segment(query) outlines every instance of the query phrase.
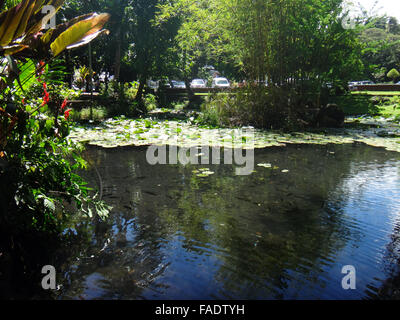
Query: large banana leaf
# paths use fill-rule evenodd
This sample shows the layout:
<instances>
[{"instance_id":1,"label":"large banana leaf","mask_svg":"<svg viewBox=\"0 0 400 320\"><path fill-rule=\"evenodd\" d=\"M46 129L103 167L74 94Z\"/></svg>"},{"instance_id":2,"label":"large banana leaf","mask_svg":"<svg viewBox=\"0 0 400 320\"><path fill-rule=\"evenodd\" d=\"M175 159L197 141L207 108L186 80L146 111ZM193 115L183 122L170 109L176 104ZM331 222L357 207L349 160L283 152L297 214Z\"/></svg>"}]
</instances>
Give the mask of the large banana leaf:
<instances>
[{"instance_id":1,"label":"large banana leaf","mask_svg":"<svg viewBox=\"0 0 400 320\"><path fill-rule=\"evenodd\" d=\"M70 50L71 49L86 45L99 36L99 35L104 34L108 35L109 34L109 30L105 29L103 29L91 34L90 34L81 39L80 41L73 44L69 45L66 49Z\"/></svg>"},{"instance_id":2,"label":"large banana leaf","mask_svg":"<svg viewBox=\"0 0 400 320\"><path fill-rule=\"evenodd\" d=\"M93 16L93 12L88 14L82 15L72 19L71 20L59 25L54 29L49 29L41 38L42 43L44 44L48 44L53 42L59 35L65 31L70 27L76 23L80 21L85 20Z\"/></svg>"},{"instance_id":3,"label":"large banana leaf","mask_svg":"<svg viewBox=\"0 0 400 320\"><path fill-rule=\"evenodd\" d=\"M60 34L51 44L50 47L54 57L56 56L66 49L74 47L85 44L92 40L99 35L104 32L106 32L101 30L105 24L109 19L110 15L105 13L101 14L94 14L90 17L84 20L79 21Z\"/></svg>"}]
</instances>

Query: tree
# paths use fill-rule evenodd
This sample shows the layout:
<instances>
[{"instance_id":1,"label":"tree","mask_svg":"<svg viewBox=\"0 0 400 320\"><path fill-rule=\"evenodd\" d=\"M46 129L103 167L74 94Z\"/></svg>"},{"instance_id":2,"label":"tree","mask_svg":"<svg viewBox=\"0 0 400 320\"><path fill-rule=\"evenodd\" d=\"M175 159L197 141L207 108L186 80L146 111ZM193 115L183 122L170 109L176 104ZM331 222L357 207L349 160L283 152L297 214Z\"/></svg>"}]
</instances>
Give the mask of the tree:
<instances>
[{"instance_id":1,"label":"tree","mask_svg":"<svg viewBox=\"0 0 400 320\"><path fill-rule=\"evenodd\" d=\"M389 20L385 17L378 18L372 19L370 23L364 26L360 33L359 37L363 46L362 59L365 66L365 74L367 78L373 79L376 81L386 81L386 72L382 73L382 69L391 70L400 64L400 34L393 33L391 32L396 32L396 19L389 18ZM381 21L386 21L383 28L377 26L376 20Z\"/></svg>"},{"instance_id":2,"label":"tree","mask_svg":"<svg viewBox=\"0 0 400 320\"><path fill-rule=\"evenodd\" d=\"M218 36L216 26L220 22L213 1L200 0L195 2L191 0L174 0L164 3L157 17L158 24L173 18L178 29L174 37L174 44L171 48L168 63L170 75L182 79L185 83L189 99L189 107L195 105L196 98L190 86L191 79L198 76L199 70L207 64L214 63L221 63L221 55L218 54L226 51L220 51L216 48Z\"/></svg>"},{"instance_id":3,"label":"tree","mask_svg":"<svg viewBox=\"0 0 400 320\"><path fill-rule=\"evenodd\" d=\"M178 28L177 19L173 17L169 17L161 21L157 19L161 7L169 1L159 0L136 0L133 4L132 9L134 13L135 17L133 28L133 37L134 41L131 45L129 52L131 59L131 64L137 73L139 81L139 86L135 100L139 102L142 100L143 90L148 78L165 76L168 71L166 67L171 57L171 47L175 44L174 39Z\"/></svg>"},{"instance_id":4,"label":"tree","mask_svg":"<svg viewBox=\"0 0 400 320\"><path fill-rule=\"evenodd\" d=\"M389 17L388 25L387 29L389 33L396 34L400 34L400 26L398 22L397 18L393 17Z\"/></svg>"},{"instance_id":5,"label":"tree","mask_svg":"<svg viewBox=\"0 0 400 320\"><path fill-rule=\"evenodd\" d=\"M245 73L248 80L261 82L267 78L272 85L301 87L304 82L315 82L315 90L319 90L325 82L337 82L344 83L351 78L361 65L359 54L361 50L354 30L343 30L340 18L343 13L342 5L343 1L339 0L322 1L312 0L303 1L297 0L222 0L213 2L214 10L219 13L219 21L216 25L219 43L216 47L223 47L234 58L235 62Z\"/></svg>"}]
</instances>

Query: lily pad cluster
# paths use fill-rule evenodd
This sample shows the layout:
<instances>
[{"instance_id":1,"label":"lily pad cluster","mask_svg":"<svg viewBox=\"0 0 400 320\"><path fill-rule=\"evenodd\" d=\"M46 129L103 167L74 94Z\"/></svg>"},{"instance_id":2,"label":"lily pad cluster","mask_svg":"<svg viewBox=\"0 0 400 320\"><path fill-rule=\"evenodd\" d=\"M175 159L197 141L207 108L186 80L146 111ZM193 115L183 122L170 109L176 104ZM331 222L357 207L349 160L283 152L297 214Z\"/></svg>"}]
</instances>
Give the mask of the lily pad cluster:
<instances>
[{"instance_id":1,"label":"lily pad cluster","mask_svg":"<svg viewBox=\"0 0 400 320\"><path fill-rule=\"evenodd\" d=\"M208 168L201 168L198 170L193 170L192 172L197 175L195 176L202 177L207 177L214 174L214 172L209 170Z\"/></svg>"},{"instance_id":2,"label":"lily pad cluster","mask_svg":"<svg viewBox=\"0 0 400 320\"><path fill-rule=\"evenodd\" d=\"M140 119L136 120L124 119L110 119L99 125L76 126L71 131L70 138L75 141L105 148L111 148L127 146L170 145L187 148L200 146L251 149L271 147L283 147L289 144L316 144L320 145L333 144L348 144L359 142L376 147L381 147L391 151L400 152L400 133L398 125L385 123L381 126L376 125L367 129L355 127L325 130L319 133L304 132L282 133L256 129L249 127L240 129L220 128L215 129L201 128L188 122L172 120L158 121L150 119ZM383 131L389 133L382 135Z\"/></svg>"}]
</instances>

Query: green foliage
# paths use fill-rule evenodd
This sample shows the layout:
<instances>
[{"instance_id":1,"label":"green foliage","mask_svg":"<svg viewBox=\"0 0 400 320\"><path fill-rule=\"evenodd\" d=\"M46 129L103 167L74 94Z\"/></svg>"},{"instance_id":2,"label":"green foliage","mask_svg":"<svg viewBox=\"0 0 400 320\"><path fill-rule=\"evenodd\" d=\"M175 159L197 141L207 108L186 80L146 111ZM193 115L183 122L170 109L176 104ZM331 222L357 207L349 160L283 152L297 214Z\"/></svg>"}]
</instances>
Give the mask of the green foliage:
<instances>
[{"instance_id":1,"label":"green foliage","mask_svg":"<svg viewBox=\"0 0 400 320\"><path fill-rule=\"evenodd\" d=\"M63 59L57 58L52 61L46 66L44 75L43 80L48 84L64 86L66 81L71 77L71 73L68 72Z\"/></svg>"},{"instance_id":2,"label":"green foliage","mask_svg":"<svg viewBox=\"0 0 400 320\"><path fill-rule=\"evenodd\" d=\"M156 109L158 105L157 102L157 97L155 95L151 94L146 94L144 97L144 104L147 111L152 111Z\"/></svg>"},{"instance_id":3,"label":"green foliage","mask_svg":"<svg viewBox=\"0 0 400 320\"><path fill-rule=\"evenodd\" d=\"M213 2L213 11L219 13L219 19L215 29L220 35L217 39L217 49L227 50L230 56L234 57L234 62L243 70L248 80L265 81L267 78L271 85L284 85L294 86L301 81L306 80L318 82L320 88L323 83L338 80L345 82L353 76L360 66L359 55L361 49L358 45L355 31L342 29L340 17L343 11L341 0L323 1L305 1L295 0L283 1L247 0L241 1L226 0Z\"/></svg>"},{"instance_id":4,"label":"green foliage","mask_svg":"<svg viewBox=\"0 0 400 320\"><path fill-rule=\"evenodd\" d=\"M363 45L362 58L365 68L365 72L366 78L372 79L376 81L383 82L387 81L387 71L397 67L400 63L399 59L400 49L400 35L398 31L398 26L396 18L378 17L374 19L368 18L360 33L359 37Z\"/></svg>"},{"instance_id":5,"label":"green foliage","mask_svg":"<svg viewBox=\"0 0 400 320\"><path fill-rule=\"evenodd\" d=\"M139 86L139 83L135 81L133 82L124 84L124 92L123 90L124 97L125 97L130 100L134 100L137 94Z\"/></svg>"},{"instance_id":6,"label":"green foliage","mask_svg":"<svg viewBox=\"0 0 400 320\"><path fill-rule=\"evenodd\" d=\"M25 98L24 103L8 104L4 109L3 115L11 111L10 107L17 107L15 122L13 118L2 116L1 128L2 146L1 191L9 201L4 202L3 213L0 218L2 226L18 226L21 230L33 227L36 231L51 232L60 232L63 225L72 214L78 211L88 213L95 211L91 207L100 208L99 213L103 213L104 205L91 195L83 180L76 174L76 170L85 168L86 164L80 155L80 149L65 138L69 135L69 126L66 117L59 116L57 111L52 118L43 114L47 108L38 106L38 100ZM15 126L10 133L9 129L14 121Z\"/></svg>"},{"instance_id":7,"label":"green foliage","mask_svg":"<svg viewBox=\"0 0 400 320\"><path fill-rule=\"evenodd\" d=\"M105 107L99 106L97 107L93 107L92 110L89 108L84 108L80 111L76 110L72 110L70 116L71 121L75 121L76 122L92 120L96 122L97 121L102 121L106 119L108 115L108 113Z\"/></svg>"},{"instance_id":8,"label":"green foliage","mask_svg":"<svg viewBox=\"0 0 400 320\"><path fill-rule=\"evenodd\" d=\"M311 100L307 101L303 101L304 98L294 91L275 87L266 88L249 86L249 87L239 90L232 94L216 94L208 98L201 108L202 113L197 121L202 124L225 127L245 126L250 125L259 128L292 130L303 126L305 123L299 120L305 117L301 114L304 110L303 107L307 102L312 103Z\"/></svg>"},{"instance_id":9,"label":"green foliage","mask_svg":"<svg viewBox=\"0 0 400 320\"><path fill-rule=\"evenodd\" d=\"M367 114L372 115L376 115L379 111L376 105L374 103L370 96L346 94L348 95L344 95L335 97L331 97L329 102L334 103L342 107L346 115L352 115L350 116Z\"/></svg>"},{"instance_id":10,"label":"green foliage","mask_svg":"<svg viewBox=\"0 0 400 320\"><path fill-rule=\"evenodd\" d=\"M89 68L85 67L87 66L83 66L75 70L74 81L75 85L80 89L85 89L85 86L87 82L87 80L90 74Z\"/></svg>"},{"instance_id":11,"label":"green foliage","mask_svg":"<svg viewBox=\"0 0 400 320\"><path fill-rule=\"evenodd\" d=\"M391 79L395 82L400 76L399 70L398 72L397 69L394 68L392 69L388 72L387 77Z\"/></svg>"},{"instance_id":12,"label":"green foliage","mask_svg":"<svg viewBox=\"0 0 400 320\"><path fill-rule=\"evenodd\" d=\"M1 55L16 55L20 57L34 57L38 60L41 59L50 59L57 56L65 50L75 48L87 44L101 34L109 32L102 28L109 18L108 14L99 14L94 13L78 17L72 20L41 33L44 23L47 22L48 15L43 15L41 11L45 5L51 5L56 9L51 15L55 15L65 0L45 1L27 0L23 0L15 6L7 9L1 13L0 25L1 35L0 41L1 51Z\"/></svg>"},{"instance_id":13,"label":"green foliage","mask_svg":"<svg viewBox=\"0 0 400 320\"><path fill-rule=\"evenodd\" d=\"M157 99L155 95L151 94L145 94L141 102L136 99L140 83L135 81L123 84L116 81L111 81L106 88L104 84L101 87L101 93L104 99L110 102L104 106L107 111L107 115L113 117L123 115L129 117L140 117L146 115L148 111L153 110L157 108Z\"/></svg>"},{"instance_id":14,"label":"green foliage","mask_svg":"<svg viewBox=\"0 0 400 320\"><path fill-rule=\"evenodd\" d=\"M82 179L76 172L87 166L80 154L81 148L68 140L69 128L68 118L69 114L67 100L77 95L75 91L67 89L62 80L65 75L63 67L55 67L59 62L55 61L49 67L54 67L53 71L45 73L48 68L42 58L50 59L61 53L64 49L82 45L95 38L109 16L92 14L72 20L40 34L43 18L40 11L43 5L50 3L58 9L63 1L46 1L22 0L18 6L10 7L8 2L8 11L1 12L0 28L3 32L1 40L1 55L6 55L8 68L4 68L1 80L0 105L0 232L8 234L11 230L14 237L22 237L29 233L57 234L61 232L65 223L69 220L72 214L83 213L91 217L94 212L104 218L110 210L97 196L93 195Z\"/></svg>"}]
</instances>

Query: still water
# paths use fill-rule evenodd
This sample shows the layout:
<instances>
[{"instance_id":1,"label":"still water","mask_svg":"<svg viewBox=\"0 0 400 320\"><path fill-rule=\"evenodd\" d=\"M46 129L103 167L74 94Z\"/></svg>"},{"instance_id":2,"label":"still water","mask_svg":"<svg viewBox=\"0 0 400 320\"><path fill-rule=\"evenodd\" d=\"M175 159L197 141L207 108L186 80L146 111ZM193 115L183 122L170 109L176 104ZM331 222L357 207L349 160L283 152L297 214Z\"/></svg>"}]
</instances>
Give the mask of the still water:
<instances>
[{"instance_id":1,"label":"still water","mask_svg":"<svg viewBox=\"0 0 400 320\"><path fill-rule=\"evenodd\" d=\"M59 272L64 286L59 294L59 299L353 299L374 298L387 279L396 273L400 247L400 154L359 144L345 145L311 146L307 145L255 150L255 172L248 176L236 176L233 165L149 165L146 161L146 148L109 149L88 148L86 157L92 165L90 171L84 174L92 187L101 188L103 199L114 208L108 220L85 224L73 231L82 235L78 256L71 256ZM350 264L356 268L356 290L342 290L342 267ZM200 178L196 173L199 168L207 168L215 174ZM272 168L260 167L260 163L272 164Z\"/></svg>"}]
</instances>

